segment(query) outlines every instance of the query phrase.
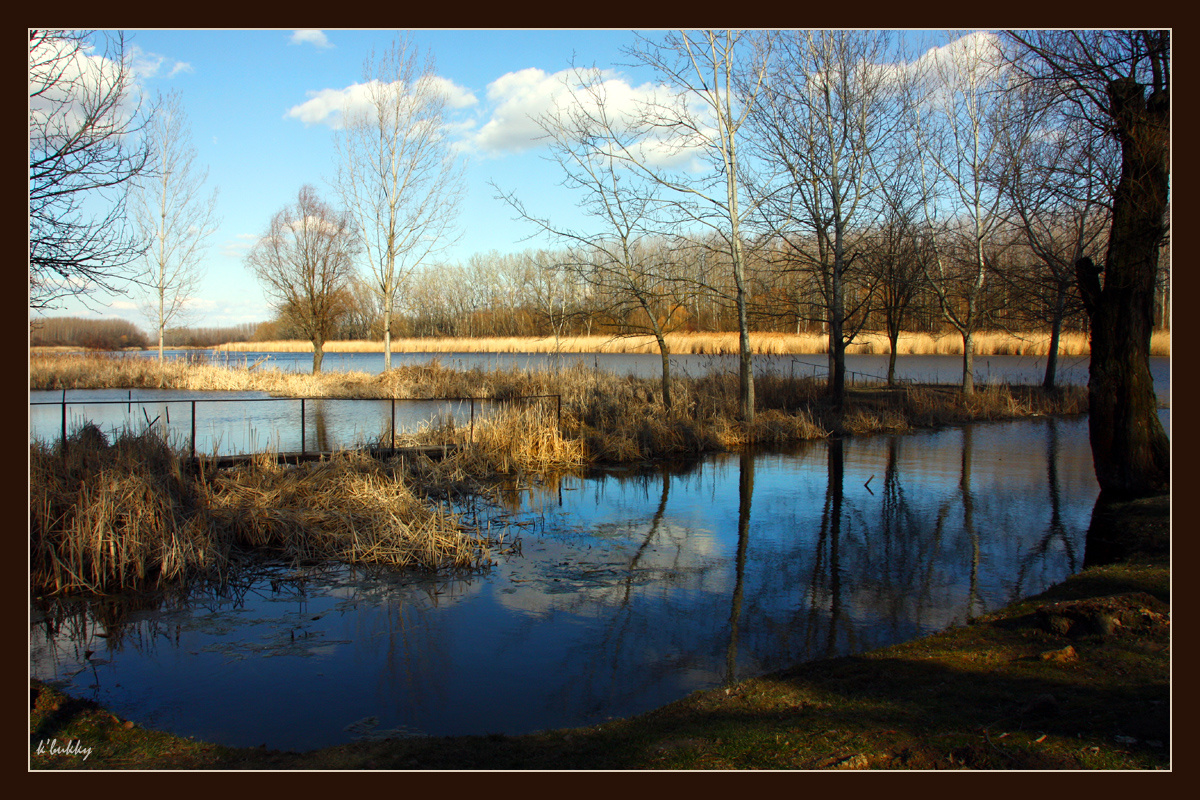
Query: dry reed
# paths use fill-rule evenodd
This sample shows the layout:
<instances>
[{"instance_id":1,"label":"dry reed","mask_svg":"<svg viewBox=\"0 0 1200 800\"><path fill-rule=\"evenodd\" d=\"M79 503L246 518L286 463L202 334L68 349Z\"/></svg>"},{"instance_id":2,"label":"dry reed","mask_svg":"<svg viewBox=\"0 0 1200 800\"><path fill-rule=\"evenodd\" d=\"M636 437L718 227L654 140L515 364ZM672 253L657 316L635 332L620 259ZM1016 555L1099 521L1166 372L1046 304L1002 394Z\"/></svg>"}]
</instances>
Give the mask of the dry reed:
<instances>
[{"instance_id":1,"label":"dry reed","mask_svg":"<svg viewBox=\"0 0 1200 800\"><path fill-rule=\"evenodd\" d=\"M505 337L447 338L401 338L392 340L392 351L398 353L540 353L555 352L578 353L658 353L656 339L647 335L625 336ZM1044 356L1049 352L1049 332L979 331L974 337L976 355L1015 355ZM821 333L802 333L796 334L752 332L750 336L751 351L757 354L819 354L828 352L828 336ZM664 336L670 351L675 354L725 355L739 353L737 332L676 332ZM937 334L902 332L897 341L897 355L962 355L962 338L956 333ZM282 341L230 343L217 348L229 352L312 352L311 344L305 341ZM848 348L848 352L886 354L892 351L885 333L864 331ZM1086 333L1064 332L1060 338L1059 353L1066 356L1087 355L1090 342ZM328 341L325 352L383 352L382 341ZM1156 331L1152 333L1151 355L1170 356L1170 331Z\"/></svg>"},{"instance_id":2,"label":"dry reed","mask_svg":"<svg viewBox=\"0 0 1200 800\"><path fill-rule=\"evenodd\" d=\"M335 561L427 569L473 569L486 563L492 539L464 529L457 517L418 498L388 467L363 455L341 454L326 462L287 467L263 457L242 468L205 475L188 470L182 457L153 433L121 434L111 446L102 432L90 423L54 447L38 441L30 445L31 581L36 590L49 592L155 588L195 576L224 576L235 552L266 551L297 563Z\"/></svg>"}]
</instances>

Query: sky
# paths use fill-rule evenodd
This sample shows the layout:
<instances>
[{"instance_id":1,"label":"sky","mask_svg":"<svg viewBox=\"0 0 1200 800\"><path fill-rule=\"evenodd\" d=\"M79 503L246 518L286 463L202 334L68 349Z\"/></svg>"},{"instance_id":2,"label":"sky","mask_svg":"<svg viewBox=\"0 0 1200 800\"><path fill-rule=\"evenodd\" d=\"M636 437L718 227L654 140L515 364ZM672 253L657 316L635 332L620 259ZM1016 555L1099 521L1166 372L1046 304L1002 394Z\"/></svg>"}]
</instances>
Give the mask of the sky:
<instances>
[{"instance_id":1,"label":"sky","mask_svg":"<svg viewBox=\"0 0 1200 800\"><path fill-rule=\"evenodd\" d=\"M294 202L302 185L311 183L325 200L335 202L334 109L346 90L363 80L363 62L372 50L383 51L397 38L395 30L134 30L127 32L141 93L178 92L188 119L197 165L209 168L205 191L218 190L217 215L221 220L202 260L204 277L192 302L187 325L213 327L265 321L274 316L257 282L244 265L244 255L278 210ZM465 193L458 219L459 238L440 259L465 262L471 254L495 250L506 253L552 244L501 200L492 184L515 193L532 213L552 216L556 223L581 224L573 195L561 187L562 170L549 160L528 115L547 110L558 73L572 66L599 66L634 91L649 89L651 75L632 66L623 49L638 41L630 30L409 30L410 42L435 57L437 75L449 83L456 147L466 162ZM150 329L134 298L94 294L85 302L70 299L48 316L122 317Z\"/></svg>"}]
</instances>

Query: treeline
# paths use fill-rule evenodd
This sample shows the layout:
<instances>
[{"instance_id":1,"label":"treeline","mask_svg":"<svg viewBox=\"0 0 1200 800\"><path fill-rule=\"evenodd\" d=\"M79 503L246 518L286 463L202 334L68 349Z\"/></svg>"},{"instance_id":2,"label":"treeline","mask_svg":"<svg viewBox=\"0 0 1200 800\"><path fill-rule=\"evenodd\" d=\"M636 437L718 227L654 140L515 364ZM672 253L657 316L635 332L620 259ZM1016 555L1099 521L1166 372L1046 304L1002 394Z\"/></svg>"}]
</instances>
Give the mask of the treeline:
<instances>
[{"instance_id":1,"label":"treeline","mask_svg":"<svg viewBox=\"0 0 1200 800\"><path fill-rule=\"evenodd\" d=\"M31 320L29 342L30 346L57 346L104 350L119 350L129 348L147 348L154 344L146 333L133 323L122 319L92 319L73 317L45 317ZM252 341L261 323L245 323L226 327L178 327L166 329L164 337L164 346L169 348L188 347L206 348L225 343Z\"/></svg>"},{"instance_id":2,"label":"treeline","mask_svg":"<svg viewBox=\"0 0 1200 800\"><path fill-rule=\"evenodd\" d=\"M31 320L29 338L30 346L64 346L103 350L118 350L126 348L145 348L149 342L147 335L133 323L120 319L89 319L73 317L50 317Z\"/></svg>"},{"instance_id":3,"label":"treeline","mask_svg":"<svg viewBox=\"0 0 1200 800\"><path fill-rule=\"evenodd\" d=\"M648 311L615 287L597 280L588 257L570 249L531 249L506 255L495 251L472 255L466 262L440 263L413 275L398 294L392 334L401 337L495 337L644 334L649 328ZM891 323L906 331L939 334L952 331L939 305L938 292L927 278L930 252L914 239L905 260L882 258L887 232L864 231L859 240L861 255L845 276L849 326L856 330L886 333ZM820 272L779 240L749 248L750 329L759 332L810 333L827 331L825 292ZM712 249L682 247L663 240L654 244L668 269L648 306L667 330L685 332L731 331L739 328L730 288L719 281L731 274ZM983 328L995 330L1048 330L1061 297L1039 273L1037 256L1016 240L992 253L988 261L990 277L977 301ZM361 278L342 294L334 340L382 339L382 306ZM1073 285L1062 299L1063 331L1087 331L1088 319ZM1169 252L1163 251L1154 317L1158 328L1169 328ZM229 341L269 341L304 337L283 319L258 324L250 336Z\"/></svg>"}]
</instances>

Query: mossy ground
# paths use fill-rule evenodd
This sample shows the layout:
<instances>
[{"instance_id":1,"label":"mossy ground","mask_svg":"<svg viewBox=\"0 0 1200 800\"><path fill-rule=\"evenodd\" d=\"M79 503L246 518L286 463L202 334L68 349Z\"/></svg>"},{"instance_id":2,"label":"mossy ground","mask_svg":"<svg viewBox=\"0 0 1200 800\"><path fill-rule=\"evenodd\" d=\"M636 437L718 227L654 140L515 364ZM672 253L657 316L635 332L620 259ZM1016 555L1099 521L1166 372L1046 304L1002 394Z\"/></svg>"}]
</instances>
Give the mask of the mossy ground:
<instances>
[{"instance_id":1,"label":"mossy ground","mask_svg":"<svg viewBox=\"0 0 1200 800\"><path fill-rule=\"evenodd\" d=\"M855 656L801 664L789 670L692 695L647 714L594 727L518 736L431 738L356 743L304 753L225 748L146 730L37 682L31 683L30 760L34 769L357 769L437 770L846 769L1095 769L1150 770L1171 768L1169 502L1130 506L1127 530L1137 545L1123 562L1089 568L1040 595L941 634ZM93 750L89 757L35 755L39 741L78 742Z\"/></svg>"}]
</instances>

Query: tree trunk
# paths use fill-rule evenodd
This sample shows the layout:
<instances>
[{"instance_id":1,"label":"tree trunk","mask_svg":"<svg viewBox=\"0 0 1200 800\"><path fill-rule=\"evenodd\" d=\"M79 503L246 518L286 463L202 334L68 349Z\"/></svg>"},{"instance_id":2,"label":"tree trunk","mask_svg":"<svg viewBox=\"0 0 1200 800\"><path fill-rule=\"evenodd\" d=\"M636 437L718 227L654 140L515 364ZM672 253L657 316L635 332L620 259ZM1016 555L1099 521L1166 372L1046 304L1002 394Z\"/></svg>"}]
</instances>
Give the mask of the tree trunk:
<instances>
[{"instance_id":1,"label":"tree trunk","mask_svg":"<svg viewBox=\"0 0 1200 800\"><path fill-rule=\"evenodd\" d=\"M899 331L889 329L888 334L890 349L887 379L887 385L890 387L895 385L895 366L897 357L898 339Z\"/></svg>"},{"instance_id":2,"label":"tree trunk","mask_svg":"<svg viewBox=\"0 0 1200 800\"><path fill-rule=\"evenodd\" d=\"M384 358L385 362L383 370L387 371L391 369L391 335L392 313L392 297L390 295L384 297Z\"/></svg>"},{"instance_id":3,"label":"tree trunk","mask_svg":"<svg viewBox=\"0 0 1200 800\"><path fill-rule=\"evenodd\" d=\"M1047 357L1047 361L1043 385L1044 391L1052 391L1055 387L1057 363L1061 337L1067 287L1066 282L1058 281L1056 288L1055 306L1051 323L1051 333Z\"/></svg>"},{"instance_id":4,"label":"tree trunk","mask_svg":"<svg viewBox=\"0 0 1200 800\"><path fill-rule=\"evenodd\" d=\"M1148 496L1170 491L1170 444L1160 421L1149 363L1150 339L1153 325L1155 285L1159 248L1165 233L1165 216L1169 187L1169 104L1165 91L1153 93L1147 103L1141 86L1131 79L1119 79L1109 84L1108 93L1122 148L1122 174L1113 198L1113 210L1106 268L1097 268L1086 257L1076 263L1076 277L1091 320L1091 354L1089 372L1089 427L1095 471L1103 494L1113 498ZM1098 277L1105 272L1103 288Z\"/></svg>"},{"instance_id":5,"label":"tree trunk","mask_svg":"<svg viewBox=\"0 0 1200 800\"><path fill-rule=\"evenodd\" d=\"M974 331L961 331L963 342L963 360L962 393L968 396L973 395L975 391L973 369L973 365Z\"/></svg>"},{"instance_id":6,"label":"tree trunk","mask_svg":"<svg viewBox=\"0 0 1200 800\"><path fill-rule=\"evenodd\" d=\"M312 375L318 375L321 371L323 356L323 340L316 338L312 340L314 350Z\"/></svg>"},{"instance_id":7,"label":"tree trunk","mask_svg":"<svg viewBox=\"0 0 1200 800\"><path fill-rule=\"evenodd\" d=\"M655 330L655 335L660 352L662 364L662 393L664 409L669 412L671 408L670 383L670 367L669 358L670 350L661 331Z\"/></svg>"}]
</instances>

